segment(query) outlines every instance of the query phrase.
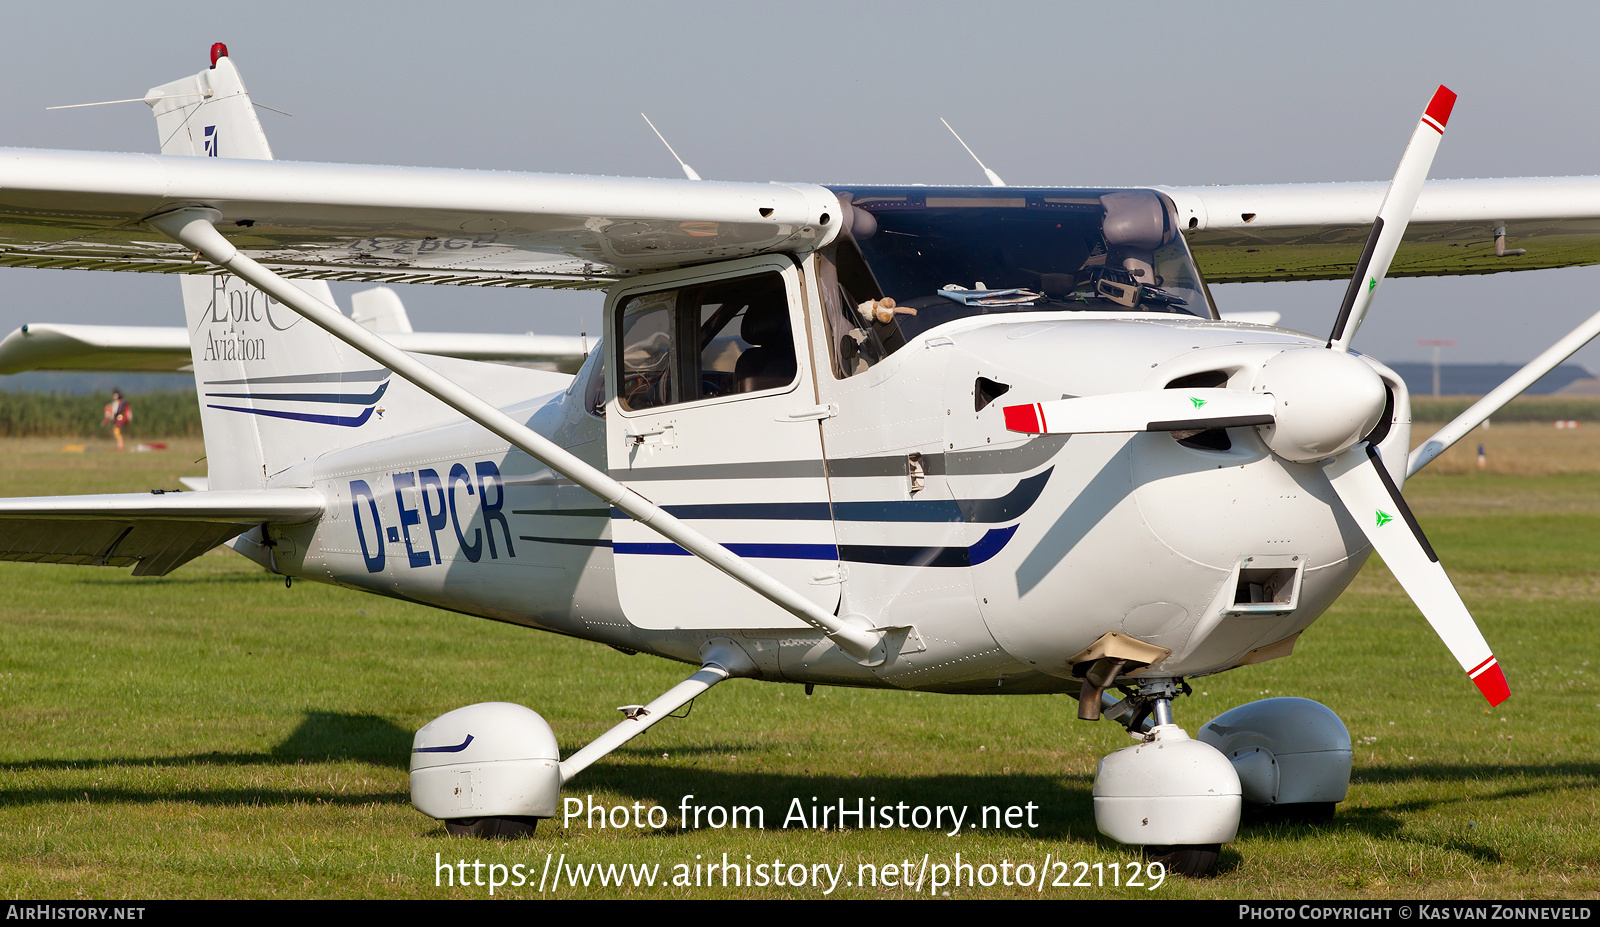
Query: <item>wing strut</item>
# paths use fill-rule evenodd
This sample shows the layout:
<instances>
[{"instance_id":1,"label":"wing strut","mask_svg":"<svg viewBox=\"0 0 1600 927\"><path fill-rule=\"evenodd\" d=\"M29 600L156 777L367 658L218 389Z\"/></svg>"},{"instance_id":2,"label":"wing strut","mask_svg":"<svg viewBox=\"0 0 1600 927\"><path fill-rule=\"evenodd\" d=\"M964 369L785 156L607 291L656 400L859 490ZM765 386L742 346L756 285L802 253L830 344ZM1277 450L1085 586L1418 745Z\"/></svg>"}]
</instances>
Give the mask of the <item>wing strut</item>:
<instances>
[{"instance_id":1,"label":"wing strut","mask_svg":"<svg viewBox=\"0 0 1600 927\"><path fill-rule=\"evenodd\" d=\"M1600 334L1600 313L1596 313L1559 340L1411 452L1408 462L1407 477L1411 476L1430 463L1505 405L1562 363Z\"/></svg>"},{"instance_id":2,"label":"wing strut","mask_svg":"<svg viewBox=\"0 0 1600 927\"><path fill-rule=\"evenodd\" d=\"M333 335L569 479L807 623L825 632L844 652L865 665L879 665L884 659L883 633L829 613L721 545L693 529L607 475L430 368L240 252L213 227L221 213L206 207L186 207L145 220L149 226L201 254L205 259L230 271Z\"/></svg>"}]
</instances>

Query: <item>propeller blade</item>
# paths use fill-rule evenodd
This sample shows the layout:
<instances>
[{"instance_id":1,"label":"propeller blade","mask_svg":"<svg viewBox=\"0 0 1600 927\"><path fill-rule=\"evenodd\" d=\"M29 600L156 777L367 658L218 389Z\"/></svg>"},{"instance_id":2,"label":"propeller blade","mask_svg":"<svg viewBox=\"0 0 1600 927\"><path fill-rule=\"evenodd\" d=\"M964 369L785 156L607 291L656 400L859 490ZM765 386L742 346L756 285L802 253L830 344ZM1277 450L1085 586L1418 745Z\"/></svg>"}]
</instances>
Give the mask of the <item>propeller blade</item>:
<instances>
[{"instance_id":1,"label":"propeller blade","mask_svg":"<svg viewBox=\"0 0 1600 927\"><path fill-rule=\"evenodd\" d=\"M1341 351L1347 350L1369 307L1376 290L1383 281L1409 222L1456 99L1456 94L1441 85L1434 94L1415 130L1392 181L1352 278L1328 343L1329 348Z\"/></svg>"},{"instance_id":2,"label":"propeller blade","mask_svg":"<svg viewBox=\"0 0 1600 927\"><path fill-rule=\"evenodd\" d=\"M1345 451L1324 466L1334 489L1377 552L1492 707L1509 697L1509 687L1501 668L1386 469L1377 450L1364 443Z\"/></svg>"},{"instance_id":3,"label":"propeller blade","mask_svg":"<svg viewBox=\"0 0 1600 927\"><path fill-rule=\"evenodd\" d=\"M1024 433L1051 434L1189 431L1274 423L1274 400L1270 395L1223 388L1145 390L1009 406L1003 408L1006 429Z\"/></svg>"}]
</instances>

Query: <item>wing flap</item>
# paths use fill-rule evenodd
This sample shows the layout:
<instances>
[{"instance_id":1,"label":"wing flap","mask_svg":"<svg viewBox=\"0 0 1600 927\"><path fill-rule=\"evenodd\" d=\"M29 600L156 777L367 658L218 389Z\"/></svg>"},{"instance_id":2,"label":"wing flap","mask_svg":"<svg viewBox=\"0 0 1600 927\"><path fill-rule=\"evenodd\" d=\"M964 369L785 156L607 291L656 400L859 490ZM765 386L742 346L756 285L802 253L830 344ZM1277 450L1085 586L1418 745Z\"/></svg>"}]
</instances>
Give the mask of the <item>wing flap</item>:
<instances>
[{"instance_id":1,"label":"wing flap","mask_svg":"<svg viewBox=\"0 0 1600 927\"><path fill-rule=\"evenodd\" d=\"M134 575L162 575L259 524L299 524L321 516L325 503L320 493L303 489L278 490L72 496L0 499L0 560L111 566L134 566Z\"/></svg>"}]
</instances>

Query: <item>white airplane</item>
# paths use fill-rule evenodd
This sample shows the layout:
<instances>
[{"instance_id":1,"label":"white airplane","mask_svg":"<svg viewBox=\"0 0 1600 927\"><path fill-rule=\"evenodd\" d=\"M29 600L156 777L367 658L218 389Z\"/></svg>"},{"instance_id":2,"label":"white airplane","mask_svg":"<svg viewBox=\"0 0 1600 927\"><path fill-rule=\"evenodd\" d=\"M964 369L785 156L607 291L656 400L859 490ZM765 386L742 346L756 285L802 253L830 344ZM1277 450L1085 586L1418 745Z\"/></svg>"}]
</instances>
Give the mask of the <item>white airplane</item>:
<instances>
[{"instance_id":1,"label":"white airplane","mask_svg":"<svg viewBox=\"0 0 1600 927\"><path fill-rule=\"evenodd\" d=\"M151 90L163 155L0 149L0 264L181 272L210 470L210 492L0 500L0 557L121 566L161 575L223 541L283 577L329 582L688 662L691 675L564 759L549 726L530 708L495 702L450 711L415 735L412 802L456 833L510 836L558 813L560 789L589 765L726 678L983 694L1072 693L1081 719L1115 718L1140 742L1102 760L1093 793L1099 829L1186 873L1210 870L1249 802L1326 815L1347 793L1350 736L1332 711L1304 699L1269 699L1239 707L1187 734L1172 715L1188 679L1285 656L1376 549L1491 705L1508 696L1507 680L1400 495L1402 481L1494 408L1476 408L1410 457L1409 395L1398 375L1348 347L1386 275L1467 273L1600 262L1600 179L1423 182L1455 97L1443 88L1430 100L1392 183L1123 189L755 184L274 162L234 65L219 44L206 71ZM575 376L408 354L334 309L324 279L607 288L604 340ZM1328 339L1218 318L1199 267L1217 281L1353 277ZM1597 315L1518 376L1533 379L1600 330Z\"/></svg>"},{"instance_id":2,"label":"white airplane","mask_svg":"<svg viewBox=\"0 0 1600 927\"><path fill-rule=\"evenodd\" d=\"M127 326L48 323L28 323L0 338L0 376L36 370L76 371L192 372L190 334L184 327ZM414 332L401 298L389 287L379 286L351 294L351 319L407 352L520 365L573 373L581 367L589 348L586 337L524 334Z\"/></svg>"}]
</instances>

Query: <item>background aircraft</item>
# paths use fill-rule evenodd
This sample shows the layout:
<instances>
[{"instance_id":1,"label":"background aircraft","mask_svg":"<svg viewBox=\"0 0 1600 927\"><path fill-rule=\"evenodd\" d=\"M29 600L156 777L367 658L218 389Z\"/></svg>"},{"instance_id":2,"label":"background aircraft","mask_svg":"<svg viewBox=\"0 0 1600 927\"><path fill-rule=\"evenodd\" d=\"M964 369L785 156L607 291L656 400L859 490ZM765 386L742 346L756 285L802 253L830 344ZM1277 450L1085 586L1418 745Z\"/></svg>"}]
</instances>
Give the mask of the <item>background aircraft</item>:
<instances>
[{"instance_id":1,"label":"background aircraft","mask_svg":"<svg viewBox=\"0 0 1600 927\"><path fill-rule=\"evenodd\" d=\"M184 327L84 325L51 321L27 324L0 338L0 376L37 370L192 372L190 336ZM409 352L512 364L575 373L588 353L588 339L582 336L437 332L414 332L401 299L390 287L376 287L351 294L351 318L362 326Z\"/></svg>"}]
</instances>

